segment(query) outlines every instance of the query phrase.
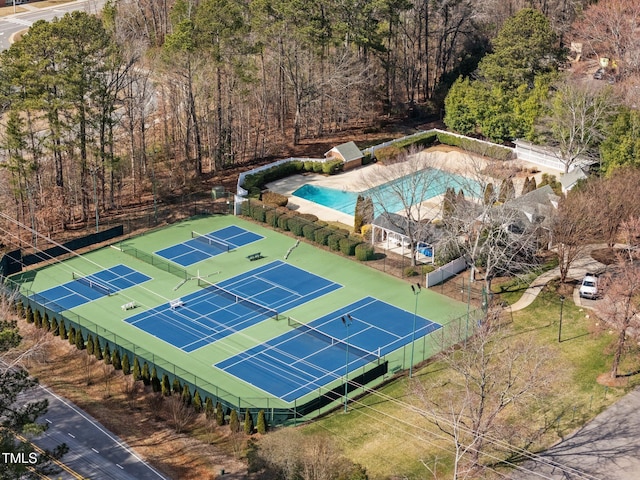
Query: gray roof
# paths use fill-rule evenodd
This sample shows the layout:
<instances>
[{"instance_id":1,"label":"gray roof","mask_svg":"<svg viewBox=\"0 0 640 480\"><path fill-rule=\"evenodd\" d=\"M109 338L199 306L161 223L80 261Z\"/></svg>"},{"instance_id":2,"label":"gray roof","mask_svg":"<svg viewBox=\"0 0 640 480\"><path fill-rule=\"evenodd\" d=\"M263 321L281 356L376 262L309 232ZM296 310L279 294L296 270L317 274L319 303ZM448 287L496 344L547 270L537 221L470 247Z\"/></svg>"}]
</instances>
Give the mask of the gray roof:
<instances>
[{"instance_id":1,"label":"gray roof","mask_svg":"<svg viewBox=\"0 0 640 480\"><path fill-rule=\"evenodd\" d=\"M576 168L568 173L561 175L560 182L564 190L568 190L579 180L588 178L587 174L586 174L582 168Z\"/></svg>"},{"instance_id":2,"label":"gray roof","mask_svg":"<svg viewBox=\"0 0 640 480\"><path fill-rule=\"evenodd\" d=\"M545 185L533 191L511 200L505 203L505 207L520 211L530 224L545 224L549 221L552 211L556 208L559 198L553 191L549 185Z\"/></svg>"},{"instance_id":3,"label":"gray roof","mask_svg":"<svg viewBox=\"0 0 640 480\"><path fill-rule=\"evenodd\" d=\"M417 241L433 244L437 242L443 234L439 229L429 222L425 222L418 225L413 221L402 215L394 213L384 212L374 219L372 223L377 226L386 230L394 232L408 237L407 232L410 225L414 226L414 230Z\"/></svg>"},{"instance_id":4,"label":"gray roof","mask_svg":"<svg viewBox=\"0 0 640 480\"><path fill-rule=\"evenodd\" d=\"M362 153L353 141L351 141L337 146L332 149L338 152L345 162L347 162L359 159L364 156ZM330 150L327 154L332 151Z\"/></svg>"}]
</instances>

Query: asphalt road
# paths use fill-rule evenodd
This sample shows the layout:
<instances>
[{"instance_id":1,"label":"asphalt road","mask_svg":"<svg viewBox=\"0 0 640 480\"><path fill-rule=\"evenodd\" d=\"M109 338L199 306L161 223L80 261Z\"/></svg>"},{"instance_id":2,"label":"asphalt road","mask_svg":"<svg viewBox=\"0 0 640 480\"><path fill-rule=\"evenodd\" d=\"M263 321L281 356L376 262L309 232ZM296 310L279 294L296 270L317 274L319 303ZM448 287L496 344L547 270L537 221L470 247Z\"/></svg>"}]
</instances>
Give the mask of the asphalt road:
<instances>
[{"instance_id":1,"label":"asphalt road","mask_svg":"<svg viewBox=\"0 0 640 480\"><path fill-rule=\"evenodd\" d=\"M40 420L48 423L48 428L44 434L30 440L42 449L51 450L61 443L66 443L69 449L62 459L62 463L84 478L91 479L136 480L162 480L167 478L137 456L127 445L88 414L67 400L59 397L45 387L41 386L21 396L20 401L39 400L45 398L49 401L49 410ZM64 470L52 478L70 479L79 478Z\"/></svg>"},{"instance_id":2,"label":"asphalt road","mask_svg":"<svg viewBox=\"0 0 640 480\"><path fill-rule=\"evenodd\" d=\"M104 4L104 0L78 0L65 4L57 5L53 7L41 8L26 5L34 10L0 18L0 51L8 49L13 35L20 31L28 28L35 22L39 20L44 20L49 21L56 17L62 17L66 13L77 10L85 10L90 13L95 13L99 11Z\"/></svg>"}]
</instances>

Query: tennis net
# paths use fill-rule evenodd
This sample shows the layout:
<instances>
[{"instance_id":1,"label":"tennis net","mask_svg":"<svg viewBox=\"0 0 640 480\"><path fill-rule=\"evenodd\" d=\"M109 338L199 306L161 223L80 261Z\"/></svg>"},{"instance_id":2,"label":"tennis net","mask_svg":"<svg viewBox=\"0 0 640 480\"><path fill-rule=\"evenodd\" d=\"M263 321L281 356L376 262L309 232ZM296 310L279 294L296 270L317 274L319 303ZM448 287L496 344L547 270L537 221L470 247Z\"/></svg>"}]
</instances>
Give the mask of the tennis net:
<instances>
[{"instance_id":1,"label":"tennis net","mask_svg":"<svg viewBox=\"0 0 640 480\"><path fill-rule=\"evenodd\" d=\"M266 307L256 302L245 297L240 296L224 288L209 282L202 278L198 278L198 285L208 290L217 295L232 301L235 303L242 305L264 316L273 318L277 320L278 316L277 310Z\"/></svg>"},{"instance_id":2,"label":"tennis net","mask_svg":"<svg viewBox=\"0 0 640 480\"><path fill-rule=\"evenodd\" d=\"M231 250L231 245L227 242L223 240L215 238L209 234L200 234L194 231L191 232L191 237L196 240L224 251L228 251Z\"/></svg>"},{"instance_id":3,"label":"tennis net","mask_svg":"<svg viewBox=\"0 0 640 480\"><path fill-rule=\"evenodd\" d=\"M336 346L346 351L347 349L353 353L353 354L370 362L375 362L381 357L375 353L367 351L344 340L339 339L319 330L318 329L307 324L304 324L288 316L288 325L302 332L309 334L321 340L325 341L328 345Z\"/></svg>"},{"instance_id":4,"label":"tennis net","mask_svg":"<svg viewBox=\"0 0 640 480\"><path fill-rule=\"evenodd\" d=\"M77 281L85 285L86 285L104 295L111 296L112 292L111 288L105 285L95 281L88 277L74 272L72 272L72 278Z\"/></svg>"}]
</instances>

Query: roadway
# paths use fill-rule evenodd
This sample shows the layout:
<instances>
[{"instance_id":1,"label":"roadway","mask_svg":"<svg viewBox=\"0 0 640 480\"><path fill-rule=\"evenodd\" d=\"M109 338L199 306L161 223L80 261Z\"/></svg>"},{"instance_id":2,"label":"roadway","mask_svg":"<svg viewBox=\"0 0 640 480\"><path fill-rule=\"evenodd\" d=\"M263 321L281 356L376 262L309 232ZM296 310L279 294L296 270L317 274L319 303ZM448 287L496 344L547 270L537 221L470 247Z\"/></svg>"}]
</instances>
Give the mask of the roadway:
<instances>
[{"instance_id":1,"label":"roadway","mask_svg":"<svg viewBox=\"0 0 640 480\"><path fill-rule=\"evenodd\" d=\"M51 477L64 480L81 478L92 479L134 480L164 480L168 479L140 458L121 440L103 426L86 412L80 409L69 401L58 396L42 385L20 396L20 402L48 399L49 403L48 412L39 421L48 423L48 429L40 436L30 439L32 443L43 449L53 450L59 444L66 443L70 450L60 460L67 468Z\"/></svg>"},{"instance_id":2,"label":"roadway","mask_svg":"<svg viewBox=\"0 0 640 480\"><path fill-rule=\"evenodd\" d=\"M39 20L51 21L54 17L60 17L69 12L77 10L84 10L90 13L96 13L101 9L104 4L105 0L78 0L65 4L61 4L50 7L40 8L30 4L21 5L22 8L28 8L30 11L9 15L4 17L0 17L0 51L8 49L15 34L30 27L34 23Z\"/></svg>"}]
</instances>

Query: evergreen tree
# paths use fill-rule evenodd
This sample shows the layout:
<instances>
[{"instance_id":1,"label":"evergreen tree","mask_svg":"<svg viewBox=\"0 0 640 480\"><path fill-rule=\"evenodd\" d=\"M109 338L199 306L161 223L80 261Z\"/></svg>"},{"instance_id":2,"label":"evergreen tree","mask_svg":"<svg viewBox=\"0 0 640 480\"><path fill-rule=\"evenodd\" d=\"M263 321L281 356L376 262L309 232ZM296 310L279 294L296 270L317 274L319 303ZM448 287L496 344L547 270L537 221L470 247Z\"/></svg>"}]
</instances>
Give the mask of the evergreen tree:
<instances>
[{"instance_id":1,"label":"evergreen tree","mask_svg":"<svg viewBox=\"0 0 640 480\"><path fill-rule=\"evenodd\" d=\"M51 324L50 331L51 331L53 335L58 336L60 333L58 322L56 318L55 317L51 320Z\"/></svg>"},{"instance_id":2,"label":"evergreen tree","mask_svg":"<svg viewBox=\"0 0 640 480\"><path fill-rule=\"evenodd\" d=\"M239 432L240 428L240 424L237 411L235 409L231 411L229 423L230 429L232 433L236 433Z\"/></svg>"},{"instance_id":3,"label":"evergreen tree","mask_svg":"<svg viewBox=\"0 0 640 480\"><path fill-rule=\"evenodd\" d=\"M503 180L501 184L498 200L500 203L504 203L514 198L515 194L515 189L512 178L508 178Z\"/></svg>"},{"instance_id":4,"label":"evergreen tree","mask_svg":"<svg viewBox=\"0 0 640 480\"><path fill-rule=\"evenodd\" d=\"M244 434L249 435L253 434L254 428L254 423L253 418L249 409L246 409L245 413L244 424Z\"/></svg>"},{"instance_id":5,"label":"evergreen tree","mask_svg":"<svg viewBox=\"0 0 640 480\"><path fill-rule=\"evenodd\" d=\"M47 331L50 331L51 329L51 325L48 313L45 312L42 323L43 328Z\"/></svg>"},{"instance_id":6,"label":"evergreen tree","mask_svg":"<svg viewBox=\"0 0 640 480\"><path fill-rule=\"evenodd\" d=\"M124 375L128 375L131 374L131 367L128 355L129 354L125 353L124 354L122 358L122 370Z\"/></svg>"},{"instance_id":7,"label":"evergreen tree","mask_svg":"<svg viewBox=\"0 0 640 480\"><path fill-rule=\"evenodd\" d=\"M447 187L443 200L443 217L448 218L454 213L455 209L456 194L454 189L450 187Z\"/></svg>"},{"instance_id":8,"label":"evergreen tree","mask_svg":"<svg viewBox=\"0 0 640 480\"><path fill-rule=\"evenodd\" d=\"M495 201L494 195L495 195L494 187L493 183L488 183L485 188L483 202L484 200L484 205L492 205Z\"/></svg>"},{"instance_id":9,"label":"evergreen tree","mask_svg":"<svg viewBox=\"0 0 640 480\"><path fill-rule=\"evenodd\" d=\"M364 223L362 215L363 204L364 202L364 197L358 194L356 202L354 216L354 233L360 233L362 227Z\"/></svg>"},{"instance_id":10,"label":"evergreen tree","mask_svg":"<svg viewBox=\"0 0 640 480\"><path fill-rule=\"evenodd\" d=\"M182 392L182 387L180 382L178 378L176 377L175 376L172 385L172 393L176 395L180 395Z\"/></svg>"},{"instance_id":11,"label":"evergreen tree","mask_svg":"<svg viewBox=\"0 0 640 480\"><path fill-rule=\"evenodd\" d=\"M211 419L214 417L215 413L215 409L211 398L207 397L205 404L205 414L207 419Z\"/></svg>"},{"instance_id":12,"label":"evergreen tree","mask_svg":"<svg viewBox=\"0 0 640 480\"><path fill-rule=\"evenodd\" d=\"M85 342L83 337L82 330L79 328L76 333L74 341L75 345L78 350L83 350L85 347Z\"/></svg>"},{"instance_id":13,"label":"evergreen tree","mask_svg":"<svg viewBox=\"0 0 640 480\"><path fill-rule=\"evenodd\" d=\"M103 358L103 351L100 343L100 339L97 335L95 340L94 347L94 354L97 360L102 360Z\"/></svg>"},{"instance_id":14,"label":"evergreen tree","mask_svg":"<svg viewBox=\"0 0 640 480\"><path fill-rule=\"evenodd\" d=\"M141 369L138 357L136 356L135 355L134 360L132 375L133 374L134 381L137 381L142 379L141 373Z\"/></svg>"},{"instance_id":15,"label":"evergreen tree","mask_svg":"<svg viewBox=\"0 0 640 480\"><path fill-rule=\"evenodd\" d=\"M161 386L160 379L159 379L156 367L154 366L152 370L151 377L150 381L151 381L152 390L156 393L161 392Z\"/></svg>"},{"instance_id":16,"label":"evergreen tree","mask_svg":"<svg viewBox=\"0 0 640 480\"><path fill-rule=\"evenodd\" d=\"M92 355L94 354L94 346L93 337L90 333L87 338L86 345L87 354Z\"/></svg>"},{"instance_id":17,"label":"evergreen tree","mask_svg":"<svg viewBox=\"0 0 640 480\"><path fill-rule=\"evenodd\" d=\"M267 429L265 414L264 410L260 410L258 413L257 426L257 433L261 434L261 435L266 433Z\"/></svg>"},{"instance_id":18,"label":"evergreen tree","mask_svg":"<svg viewBox=\"0 0 640 480\"><path fill-rule=\"evenodd\" d=\"M537 187L535 177L531 177L530 184L530 191L533 191L537 189Z\"/></svg>"},{"instance_id":19,"label":"evergreen tree","mask_svg":"<svg viewBox=\"0 0 640 480\"><path fill-rule=\"evenodd\" d=\"M65 321L63 320L60 321L59 330L59 335L61 339L66 339L68 338L66 328Z\"/></svg>"},{"instance_id":20,"label":"evergreen tree","mask_svg":"<svg viewBox=\"0 0 640 480\"><path fill-rule=\"evenodd\" d=\"M27 323L34 323L34 315L33 310L32 310L30 305L28 305L26 309L26 319Z\"/></svg>"},{"instance_id":21,"label":"evergreen tree","mask_svg":"<svg viewBox=\"0 0 640 480\"><path fill-rule=\"evenodd\" d=\"M456 197L456 204L457 206L462 205L465 199L464 192L462 189L460 189Z\"/></svg>"},{"instance_id":22,"label":"evergreen tree","mask_svg":"<svg viewBox=\"0 0 640 480\"><path fill-rule=\"evenodd\" d=\"M188 385L186 383L183 387L182 394L181 393L183 403L187 406L190 406L192 402L192 396Z\"/></svg>"},{"instance_id":23,"label":"evergreen tree","mask_svg":"<svg viewBox=\"0 0 640 480\"><path fill-rule=\"evenodd\" d=\"M71 326L67 334L67 338L70 344L73 345L75 344L76 336L76 332L75 327Z\"/></svg>"},{"instance_id":24,"label":"evergreen tree","mask_svg":"<svg viewBox=\"0 0 640 480\"><path fill-rule=\"evenodd\" d=\"M112 357L110 348L108 342L105 342L105 346L103 350L103 357L105 364L109 365L112 361Z\"/></svg>"},{"instance_id":25,"label":"evergreen tree","mask_svg":"<svg viewBox=\"0 0 640 480\"><path fill-rule=\"evenodd\" d=\"M34 312L34 325L38 328L42 328L42 317L40 312L37 308Z\"/></svg>"},{"instance_id":26,"label":"evergreen tree","mask_svg":"<svg viewBox=\"0 0 640 480\"><path fill-rule=\"evenodd\" d=\"M371 197L367 196L364 199L361 212L363 221L365 225L372 223L374 219L375 213L373 201Z\"/></svg>"},{"instance_id":27,"label":"evergreen tree","mask_svg":"<svg viewBox=\"0 0 640 480\"><path fill-rule=\"evenodd\" d=\"M116 346L113 351L112 354L112 364L116 370L121 370L122 368L121 356L120 355L119 350Z\"/></svg>"},{"instance_id":28,"label":"evergreen tree","mask_svg":"<svg viewBox=\"0 0 640 480\"><path fill-rule=\"evenodd\" d=\"M150 385L151 381L149 366L146 361L144 362L141 374L141 378L145 386L146 386Z\"/></svg>"},{"instance_id":29,"label":"evergreen tree","mask_svg":"<svg viewBox=\"0 0 640 480\"><path fill-rule=\"evenodd\" d=\"M24 305L21 300L16 303L16 313L19 318L24 318L25 316L25 310Z\"/></svg>"},{"instance_id":30,"label":"evergreen tree","mask_svg":"<svg viewBox=\"0 0 640 480\"><path fill-rule=\"evenodd\" d=\"M169 378L167 374L165 373L162 378L161 387L161 392L163 396L170 396L171 394L171 388Z\"/></svg>"},{"instance_id":31,"label":"evergreen tree","mask_svg":"<svg viewBox=\"0 0 640 480\"><path fill-rule=\"evenodd\" d=\"M221 426L225 424L225 419L223 410L222 406L220 402L217 402L215 411L216 421L217 425Z\"/></svg>"},{"instance_id":32,"label":"evergreen tree","mask_svg":"<svg viewBox=\"0 0 640 480\"><path fill-rule=\"evenodd\" d=\"M194 410L198 413L202 412L203 407L202 400L200 395L198 391L196 390L193 396L193 402L192 402Z\"/></svg>"}]
</instances>

